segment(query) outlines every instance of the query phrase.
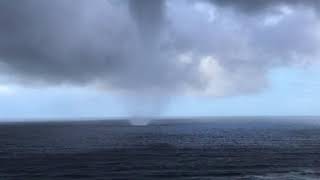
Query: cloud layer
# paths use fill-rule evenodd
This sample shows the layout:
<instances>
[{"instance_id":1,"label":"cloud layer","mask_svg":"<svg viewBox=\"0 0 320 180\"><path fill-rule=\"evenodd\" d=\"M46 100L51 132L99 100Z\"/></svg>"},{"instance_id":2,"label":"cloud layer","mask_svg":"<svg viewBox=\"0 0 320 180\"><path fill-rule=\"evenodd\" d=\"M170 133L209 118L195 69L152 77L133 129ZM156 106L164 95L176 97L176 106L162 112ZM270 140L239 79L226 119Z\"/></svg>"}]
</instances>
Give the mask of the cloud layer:
<instances>
[{"instance_id":1,"label":"cloud layer","mask_svg":"<svg viewBox=\"0 0 320 180\"><path fill-rule=\"evenodd\" d=\"M55 85L59 84L82 85L94 85L106 90L138 94L161 94L170 95L176 93L193 93L202 95L225 96L255 93L260 91L267 87L268 83L266 75L270 69L285 66L314 64L319 60L320 44L319 3L315 0L305 0L255 1L251 0L233 1L224 0L182 1L165 1L133 0L129 1L77 0L37 0L15 1L5 0L0 2L0 69L3 76L11 76L17 82L29 85Z\"/></svg>"}]
</instances>

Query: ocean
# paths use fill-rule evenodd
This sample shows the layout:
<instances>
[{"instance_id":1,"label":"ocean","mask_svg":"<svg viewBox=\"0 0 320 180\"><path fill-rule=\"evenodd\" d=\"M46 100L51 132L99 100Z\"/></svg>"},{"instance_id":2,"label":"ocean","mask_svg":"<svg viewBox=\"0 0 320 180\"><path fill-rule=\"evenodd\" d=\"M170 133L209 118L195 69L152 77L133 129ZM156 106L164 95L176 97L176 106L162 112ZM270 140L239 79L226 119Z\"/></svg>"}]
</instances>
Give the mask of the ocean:
<instances>
[{"instance_id":1,"label":"ocean","mask_svg":"<svg viewBox=\"0 0 320 180\"><path fill-rule=\"evenodd\" d=\"M290 180L309 179L320 179L320 126L286 122L279 123L275 121L247 121L243 123L235 120L231 122L220 121L210 122L199 122L195 120L191 122L166 121L156 121L145 126L133 126L127 121L95 121L61 122L6 123L0 124L0 179L28 180L63 179L135 179L139 180L150 179L187 179L198 180L258 179L286 179Z\"/></svg>"}]
</instances>

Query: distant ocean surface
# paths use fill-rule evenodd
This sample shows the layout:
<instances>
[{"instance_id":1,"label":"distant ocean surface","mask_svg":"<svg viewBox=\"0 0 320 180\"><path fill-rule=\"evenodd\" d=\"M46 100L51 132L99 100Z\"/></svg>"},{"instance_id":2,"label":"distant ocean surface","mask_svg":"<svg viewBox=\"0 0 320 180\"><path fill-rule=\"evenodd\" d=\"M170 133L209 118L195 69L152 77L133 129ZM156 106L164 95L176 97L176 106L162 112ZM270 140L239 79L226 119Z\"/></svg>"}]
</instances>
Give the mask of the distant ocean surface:
<instances>
[{"instance_id":1,"label":"distant ocean surface","mask_svg":"<svg viewBox=\"0 0 320 180\"><path fill-rule=\"evenodd\" d=\"M290 180L309 179L320 179L320 125L304 125L297 123L280 123L273 121L236 123L236 120L229 123L225 121L213 122L166 123L170 121L152 123L146 126L133 126L126 121L111 122L107 121L62 122L34 123L14 123L0 124L0 179L28 180L63 179L135 179L139 180L148 179L189 179L195 180L202 179L206 180L245 179L286 179Z\"/></svg>"}]
</instances>

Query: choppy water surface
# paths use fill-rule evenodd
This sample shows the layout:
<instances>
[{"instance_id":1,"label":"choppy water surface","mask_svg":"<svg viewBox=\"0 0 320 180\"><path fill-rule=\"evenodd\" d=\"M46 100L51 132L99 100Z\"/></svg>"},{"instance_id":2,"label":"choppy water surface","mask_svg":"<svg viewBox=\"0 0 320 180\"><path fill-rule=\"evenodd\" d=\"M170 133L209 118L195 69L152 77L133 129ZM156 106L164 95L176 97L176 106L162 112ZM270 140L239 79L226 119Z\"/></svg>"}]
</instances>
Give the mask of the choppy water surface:
<instances>
[{"instance_id":1,"label":"choppy water surface","mask_svg":"<svg viewBox=\"0 0 320 180\"><path fill-rule=\"evenodd\" d=\"M320 130L319 126L281 125L273 124L269 126L265 124L254 126L223 125L216 123L167 124L143 126L131 126L125 123L116 124L101 122L84 122L80 123L28 123L6 124L0 125L0 179L146 179L320 179Z\"/></svg>"}]
</instances>

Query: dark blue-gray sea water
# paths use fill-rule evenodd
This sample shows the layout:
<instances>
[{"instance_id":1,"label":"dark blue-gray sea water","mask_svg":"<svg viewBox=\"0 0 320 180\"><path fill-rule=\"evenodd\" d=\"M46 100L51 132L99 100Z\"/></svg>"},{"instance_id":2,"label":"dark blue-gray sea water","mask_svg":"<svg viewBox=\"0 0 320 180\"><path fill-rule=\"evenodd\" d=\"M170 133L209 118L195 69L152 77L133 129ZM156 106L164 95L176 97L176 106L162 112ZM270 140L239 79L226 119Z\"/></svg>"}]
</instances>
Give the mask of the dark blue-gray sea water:
<instances>
[{"instance_id":1,"label":"dark blue-gray sea water","mask_svg":"<svg viewBox=\"0 0 320 180\"><path fill-rule=\"evenodd\" d=\"M286 122L279 123L275 120L271 122L248 121L241 123L220 121L214 122L195 122L181 123L166 121L151 123L145 126L133 126L126 121L101 121L22 123L4 123L0 125L0 179L28 180L61 179L134 179L140 180L147 179L236 179L320 179L320 126Z\"/></svg>"}]
</instances>

